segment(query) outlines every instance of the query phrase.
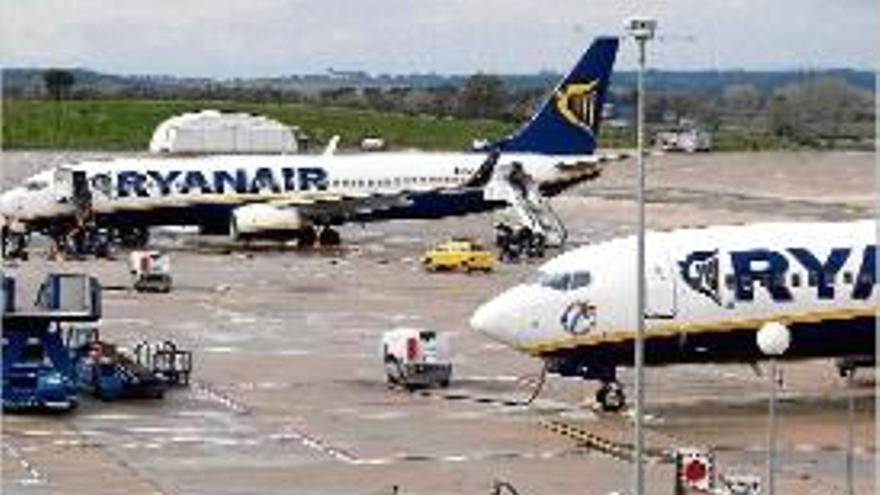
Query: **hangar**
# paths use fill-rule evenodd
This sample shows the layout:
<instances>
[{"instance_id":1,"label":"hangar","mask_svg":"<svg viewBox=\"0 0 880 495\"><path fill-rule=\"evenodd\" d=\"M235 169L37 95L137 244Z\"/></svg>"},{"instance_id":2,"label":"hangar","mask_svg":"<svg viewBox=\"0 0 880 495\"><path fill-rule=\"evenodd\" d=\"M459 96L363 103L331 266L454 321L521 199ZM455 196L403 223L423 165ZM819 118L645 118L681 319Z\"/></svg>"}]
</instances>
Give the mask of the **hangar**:
<instances>
[{"instance_id":1,"label":"hangar","mask_svg":"<svg viewBox=\"0 0 880 495\"><path fill-rule=\"evenodd\" d=\"M291 128L276 120L263 116L240 113L227 113L209 109L174 116L157 125L150 142L149 149L152 153L208 154L298 153L299 149L297 138L297 128Z\"/></svg>"}]
</instances>

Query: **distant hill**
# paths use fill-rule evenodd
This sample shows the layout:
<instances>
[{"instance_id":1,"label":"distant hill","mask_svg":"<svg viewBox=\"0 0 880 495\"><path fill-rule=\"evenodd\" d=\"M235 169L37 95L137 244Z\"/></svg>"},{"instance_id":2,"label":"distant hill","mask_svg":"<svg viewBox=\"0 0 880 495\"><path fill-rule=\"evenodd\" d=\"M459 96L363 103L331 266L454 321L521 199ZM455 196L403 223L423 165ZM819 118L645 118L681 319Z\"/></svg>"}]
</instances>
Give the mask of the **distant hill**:
<instances>
[{"instance_id":1,"label":"distant hill","mask_svg":"<svg viewBox=\"0 0 880 495\"><path fill-rule=\"evenodd\" d=\"M385 88L406 87L413 88L460 87L468 75L411 74L407 75L372 75L362 72L346 72L330 70L325 74L294 75L270 78L242 78L228 79L184 78L171 76L115 75L78 68L71 69L76 79L74 97L108 96L157 97L185 98L189 93L213 88L225 90L233 89L278 91L311 94L334 88ZM855 87L873 92L875 83L873 72L848 69L807 71L649 71L646 82L650 90L667 92L693 92L717 94L729 85L750 84L765 94L777 88L810 79L827 77L840 79ZM4 97L38 97L44 93L42 76L45 69L31 68L4 68L2 72ZM546 90L558 81L562 75L552 72L543 73L500 76L511 90ZM620 71L614 73L612 85L619 91L635 87L636 74L632 71Z\"/></svg>"},{"instance_id":2,"label":"distant hill","mask_svg":"<svg viewBox=\"0 0 880 495\"><path fill-rule=\"evenodd\" d=\"M648 89L664 91L691 91L717 93L731 85L752 85L762 93L765 94L777 88L819 78L830 78L841 79L850 85L864 90L873 91L875 84L873 72L848 69L830 69L826 70L776 71L744 71L740 70L720 71L649 71L646 75L646 85ZM636 73L632 71L621 71L614 74L612 81L613 85L634 87L636 83Z\"/></svg>"}]
</instances>

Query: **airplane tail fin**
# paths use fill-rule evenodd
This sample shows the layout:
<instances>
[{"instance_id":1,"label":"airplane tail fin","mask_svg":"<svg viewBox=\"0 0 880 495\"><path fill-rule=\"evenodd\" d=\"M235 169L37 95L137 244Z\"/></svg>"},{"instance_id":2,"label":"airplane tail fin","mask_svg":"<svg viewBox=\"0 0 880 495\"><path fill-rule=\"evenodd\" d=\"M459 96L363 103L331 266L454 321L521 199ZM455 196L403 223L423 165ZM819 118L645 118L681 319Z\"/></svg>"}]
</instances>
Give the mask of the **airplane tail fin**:
<instances>
[{"instance_id":1,"label":"airplane tail fin","mask_svg":"<svg viewBox=\"0 0 880 495\"><path fill-rule=\"evenodd\" d=\"M596 148L602 111L619 43L618 37L599 37L592 44L573 69L554 90L535 115L525 125L512 135L498 142L489 145L486 149L504 152L527 152L562 155L566 154L581 155L591 155Z\"/></svg>"}]
</instances>

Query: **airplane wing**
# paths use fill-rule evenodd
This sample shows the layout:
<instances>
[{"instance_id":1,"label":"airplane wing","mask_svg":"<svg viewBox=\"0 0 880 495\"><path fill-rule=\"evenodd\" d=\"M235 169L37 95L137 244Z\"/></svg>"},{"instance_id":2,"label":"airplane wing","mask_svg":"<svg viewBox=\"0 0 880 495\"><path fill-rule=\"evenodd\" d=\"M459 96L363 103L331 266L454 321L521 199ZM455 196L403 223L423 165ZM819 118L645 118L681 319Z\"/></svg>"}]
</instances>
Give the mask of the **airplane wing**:
<instances>
[{"instance_id":1,"label":"airplane wing","mask_svg":"<svg viewBox=\"0 0 880 495\"><path fill-rule=\"evenodd\" d=\"M580 157L573 161L561 161L556 166L561 170L573 170L582 169L589 170L594 169L597 165L609 162L621 161L630 158L629 154L625 152L619 153L607 153L597 154Z\"/></svg>"},{"instance_id":2,"label":"airplane wing","mask_svg":"<svg viewBox=\"0 0 880 495\"><path fill-rule=\"evenodd\" d=\"M368 215L375 212L400 207L405 207L412 203L411 197L418 194L425 194L429 191L398 191L393 193L351 194L346 195L330 194L312 194L304 196L273 200L265 203L280 208L290 207L298 209L302 215L315 221L330 223Z\"/></svg>"},{"instance_id":3,"label":"airplane wing","mask_svg":"<svg viewBox=\"0 0 880 495\"><path fill-rule=\"evenodd\" d=\"M415 198L431 195L447 195L451 196L482 188L491 178L500 153L494 152L488 155L486 159L471 177L458 186L435 187L406 190L375 191L367 193L351 192L343 193L320 191L297 192L280 195L253 195L237 197L242 205L249 204L262 203L278 208L295 208L304 216L314 221L329 223L365 217L386 210L410 206Z\"/></svg>"}]
</instances>

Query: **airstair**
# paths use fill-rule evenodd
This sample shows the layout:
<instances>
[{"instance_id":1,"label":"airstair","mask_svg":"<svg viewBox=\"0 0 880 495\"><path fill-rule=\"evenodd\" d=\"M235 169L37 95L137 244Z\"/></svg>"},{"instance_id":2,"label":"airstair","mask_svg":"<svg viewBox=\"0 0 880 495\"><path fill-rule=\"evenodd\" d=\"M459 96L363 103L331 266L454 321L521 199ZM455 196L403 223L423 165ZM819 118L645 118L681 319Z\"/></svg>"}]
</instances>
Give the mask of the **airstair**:
<instances>
[{"instance_id":1,"label":"airstair","mask_svg":"<svg viewBox=\"0 0 880 495\"><path fill-rule=\"evenodd\" d=\"M533 233L543 236L547 247L559 247L563 246L568 236L567 230L561 220L541 193L536 182L524 170L521 164L517 162L496 165L491 179L485 187L484 191L485 199L489 201L506 201L521 225L529 228Z\"/></svg>"}]
</instances>

